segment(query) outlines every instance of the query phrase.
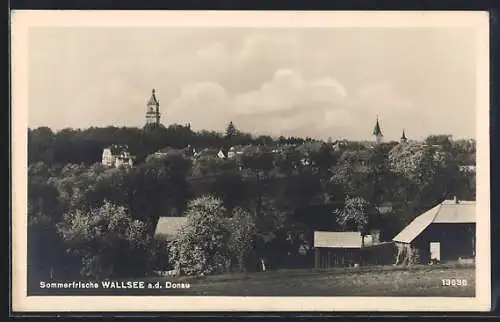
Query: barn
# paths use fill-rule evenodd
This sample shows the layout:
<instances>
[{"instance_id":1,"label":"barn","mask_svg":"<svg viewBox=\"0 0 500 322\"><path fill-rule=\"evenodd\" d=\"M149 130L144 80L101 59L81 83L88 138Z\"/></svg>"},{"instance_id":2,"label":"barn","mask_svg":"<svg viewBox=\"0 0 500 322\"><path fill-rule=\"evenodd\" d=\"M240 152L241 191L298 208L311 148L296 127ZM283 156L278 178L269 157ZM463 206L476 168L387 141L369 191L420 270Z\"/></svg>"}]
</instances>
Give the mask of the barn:
<instances>
[{"instance_id":1,"label":"barn","mask_svg":"<svg viewBox=\"0 0 500 322\"><path fill-rule=\"evenodd\" d=\"M325 269L337 266L352 266L352 265L361 263L361 257L362 237L360 232L336 232L314 231L314 239L315 269Z\"/></svg>"},{"instance_id":2,"label":"barn","mask_svg":"<svg viewBox=\"0 0 500 322\"><path fill-rule=\"evenodd\" d=\"M475 256L476 205L475 201L460 201L456 199L450 200L445 200L417 217L397 235L392 239L396 244L403 247L411 246L412 252L416 251L417 255L417 263L423 264L454 261L461 259L473 259Z\"/></svg>"}]
</instances>

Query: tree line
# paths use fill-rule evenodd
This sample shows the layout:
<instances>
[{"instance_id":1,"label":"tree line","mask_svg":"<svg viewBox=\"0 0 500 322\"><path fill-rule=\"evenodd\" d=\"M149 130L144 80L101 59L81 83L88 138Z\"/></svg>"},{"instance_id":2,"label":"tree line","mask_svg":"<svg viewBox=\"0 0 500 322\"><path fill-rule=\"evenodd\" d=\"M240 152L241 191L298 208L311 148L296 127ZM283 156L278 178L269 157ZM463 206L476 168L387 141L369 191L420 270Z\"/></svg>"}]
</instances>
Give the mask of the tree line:
<instances>
[{"instance_id":1,"label":"tree line","mask_svg":"<svg viewBox=\"0 0 500 322\"><path fill-rule=\"evenodd\" d=\"M275 138L266 135L254 136L237 130L231 122L224 134L214 131L193 131L189 125L174 124L167 127L161 126L147 126L143 128L129 127L114 127L79 129L66 128L55 132L48 127L40 127L28 130L28 159L30 164L41 160L47 164L80 164L91 165L101 160L102 150L114 144L127 145L132 155L136 156L137 162L142 163L147 156L165 147L180 149L190 146L195 147L199 150L210 148L228 148L228 144L237 145L265 145L288 144L298 144L308 141L314 141L310 138L284 137ZM230 136L231 142L227 141Z\"/></svg>"},{"instance_id":2,"label":"tree line","mask_svg":"<svg viewBox=\"0 0 500 322\"><path fill-rule=\"evenodd\" d=\"M255 269L258 258L265 258L271 267L298 267L310 264L314 230L344 231L358 230L367 235L371 229L380 229L382 240L389 240L422 211L450 196L468 200L475 200L475 174L459 171L459 165L475 163L475 142L470 140L454 140L444 135L432 135L423 142L385 143L372 147L356 142L339 145L312 139L256 137L240 132L231 122L225 133L193 132L189 126L174 126L149 130L129 128L92 128L84 130L65 129L55 133L48 128L29 129L28 210L28 272L32 279L90 277L95 278L143 276L155 268L179 265L190 268L189 274L208 274L228 266L243 270ZM132 169L108 168L100 164L102 149L112 144L126 144L139 160ZM186 216L189 223L173 243L167 244L153 237L157 221L160 216ZM240 146L241 153L231 158L220 158L212 154L190 155L184 148L190 145L200 149ZM146 158L152 153L167 146L171 148L169 153L157 158ZM390 205L389 210L382 211L380 205Z\"/></svg>"}]
</instances>

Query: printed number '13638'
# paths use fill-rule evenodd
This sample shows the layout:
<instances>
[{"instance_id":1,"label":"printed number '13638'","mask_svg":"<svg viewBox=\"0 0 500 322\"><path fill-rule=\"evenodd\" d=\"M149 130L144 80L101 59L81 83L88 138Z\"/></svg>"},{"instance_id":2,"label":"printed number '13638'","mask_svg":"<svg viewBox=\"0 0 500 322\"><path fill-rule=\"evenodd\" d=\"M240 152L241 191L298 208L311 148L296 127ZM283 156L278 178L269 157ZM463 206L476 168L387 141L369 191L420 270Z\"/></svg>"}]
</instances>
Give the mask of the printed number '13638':
<instances>
[{"instance_id":1,"label":"printed number '13638'","mask_svg":"<svg viewBox=\"0 0 500 322\"><path fill-rule=\"evenodd\" d=\"M442 286L467 286L467 280L463 279L442 279Z\"/></svg>"}]
</instances>

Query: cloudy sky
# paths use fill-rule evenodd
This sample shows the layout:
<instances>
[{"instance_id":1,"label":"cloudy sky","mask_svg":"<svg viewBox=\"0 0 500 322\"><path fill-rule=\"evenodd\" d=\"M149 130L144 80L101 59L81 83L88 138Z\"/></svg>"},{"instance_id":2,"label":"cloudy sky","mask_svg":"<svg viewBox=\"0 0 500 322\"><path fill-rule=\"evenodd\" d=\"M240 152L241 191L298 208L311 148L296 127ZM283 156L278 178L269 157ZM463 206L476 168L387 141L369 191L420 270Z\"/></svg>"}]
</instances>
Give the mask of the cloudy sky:
<instances>
[{"instance_id":1,"label":"cloudy sky","mask_svg":"<svg viewBox=\"0 0 500 322\"><path fill-rule=\"evenodd\" d=\"M241 130L261 134L326 138L369 139L378 114L386 140L398 140L404 127L410 138L420 139L430 134L450 134L457 138L475 137L475 35L473 29L441 28L400 28L380 29L370 28L234 29L212 28L205 29L167 28L38 28L30 30L29 119L29 127L48 126L57 130L65 127L84 128L92 126L144 126L146 103L154 87L157 91L164 125L190 122L193 129L223 130L230 120Z\"/></svg>"}]
</instances>

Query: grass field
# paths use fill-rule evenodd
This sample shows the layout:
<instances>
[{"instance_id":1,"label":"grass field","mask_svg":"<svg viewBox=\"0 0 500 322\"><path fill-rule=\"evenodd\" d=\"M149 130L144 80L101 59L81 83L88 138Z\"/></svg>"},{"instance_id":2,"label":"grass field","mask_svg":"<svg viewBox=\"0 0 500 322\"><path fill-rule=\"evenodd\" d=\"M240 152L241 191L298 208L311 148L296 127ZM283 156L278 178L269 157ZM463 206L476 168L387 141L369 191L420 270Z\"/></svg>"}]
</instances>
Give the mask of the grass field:
<instances>
[{"instance_id":1,"label":"grass field","mask_svg":"<svg viewBox=\"0 0 500 322\"><path fill-rule=\"evenodd\" d=\"M407 269L388 267L371 267L355 269L340 268L321 272L310 270L295 270L248 274L237 274L221 276L213 276L191 280L189 289L180 290L179 294L218 296L216 295L237 296L442 296L475 297L475 269L470 267L438 266L420 266ZM442 279L456 279L467 280L467 286L442 286ZM164 292L170 293L171 289Z\"/></svg>"},{"instance_id":2,"label":"grass field","mask_svg":"<svg viewBox=\"0 0 500 322\"><path fill-rule=\"evenodd\" d=\"M464 267L453 265L436 265L434 266L414 266L410 268L404 268L388 266L352 268L338 268L325 271L303 270L282 270L245 274L230 274L199 277L155 278L142 279L151 283L159 281L163 284L167 281L182 283L189 283L190 287L181 289L141 290L118 289L108 290L103 289L86 292L80 289L62 292L53 290L43 293L49 295L147 295L230 296L416 296L475 297L475 269L471 267ZM467 280L467 286L442 286L442 279L454 279Z\"/></svg>"}]
</instances>

